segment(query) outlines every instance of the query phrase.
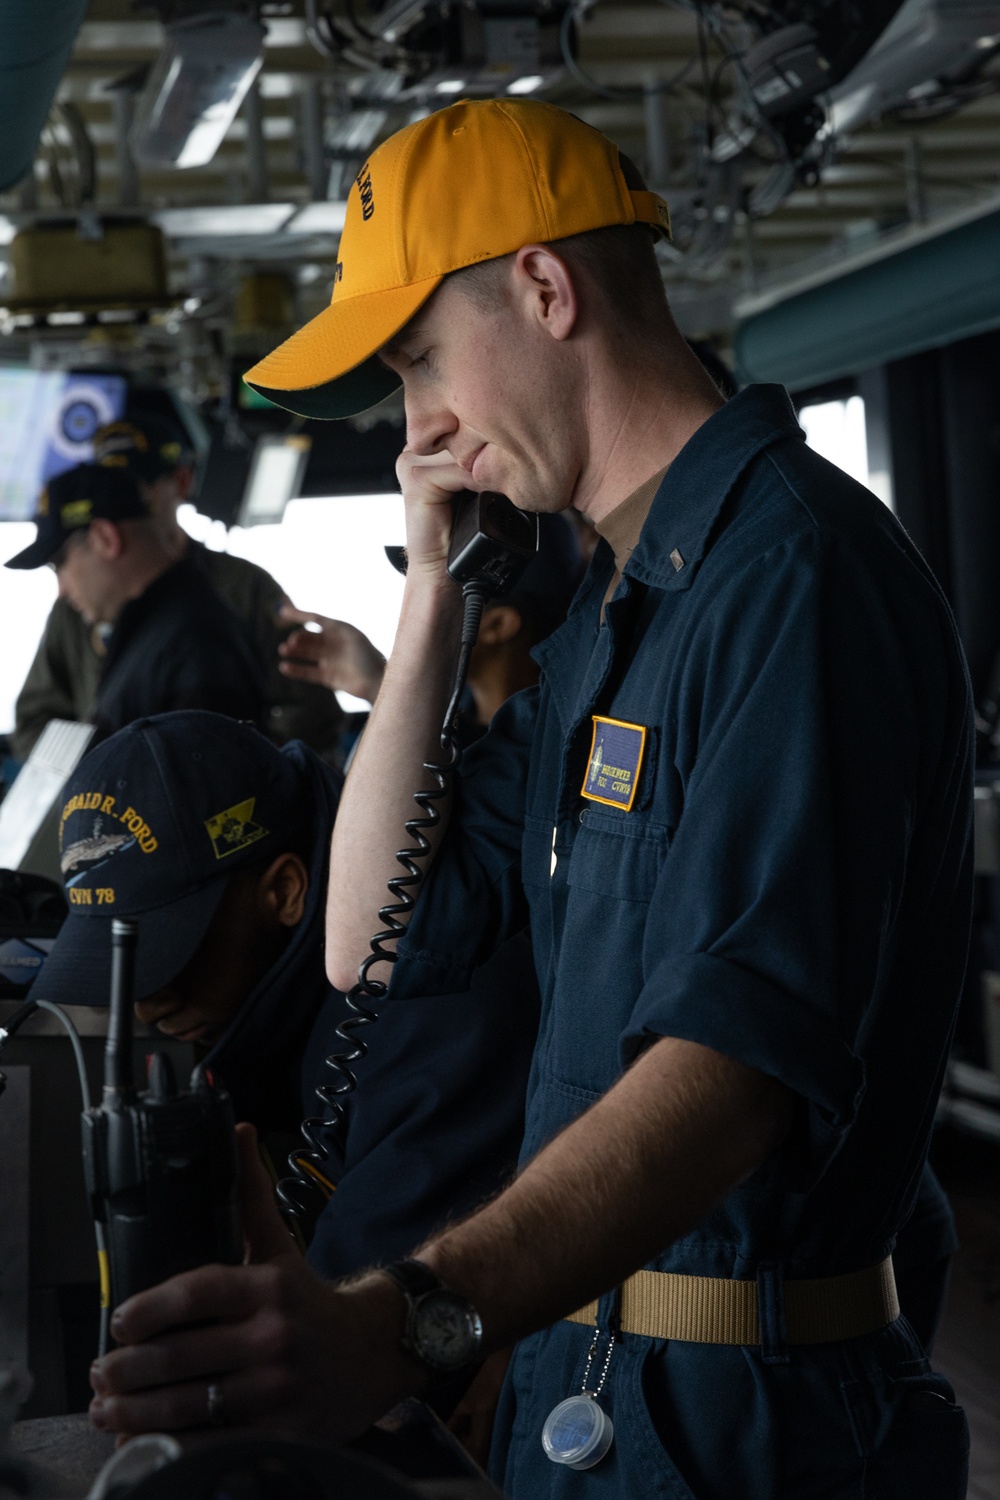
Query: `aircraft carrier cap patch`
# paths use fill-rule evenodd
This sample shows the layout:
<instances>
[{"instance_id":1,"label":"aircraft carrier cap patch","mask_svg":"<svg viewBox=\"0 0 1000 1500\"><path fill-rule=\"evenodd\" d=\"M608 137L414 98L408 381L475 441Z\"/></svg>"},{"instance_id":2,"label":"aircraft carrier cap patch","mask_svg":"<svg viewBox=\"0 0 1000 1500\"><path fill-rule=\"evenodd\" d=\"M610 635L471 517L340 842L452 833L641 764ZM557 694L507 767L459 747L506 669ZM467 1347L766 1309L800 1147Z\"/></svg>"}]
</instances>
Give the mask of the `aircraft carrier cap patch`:
<instances>
[{"instance_id":1,"label":"aircraft carrier cap patch","mask_svg":"<svg viewBox=\"0 0 1000 1500\"><path fill-rule=\"evenodd\" d=\"M59 823L60 866L70 912L45 967L46 997L72 1004L106 1005L110 960L110 921L114 916L135 918L139 925L136 998L151 994L170 982L191 959L227 887L226 877L248 864L279 854L295 844L309 811L297 764L250 725L210 712L183 711L138 720L101 743L84 757L64 791Z\"/></svg>"}]
</instances>

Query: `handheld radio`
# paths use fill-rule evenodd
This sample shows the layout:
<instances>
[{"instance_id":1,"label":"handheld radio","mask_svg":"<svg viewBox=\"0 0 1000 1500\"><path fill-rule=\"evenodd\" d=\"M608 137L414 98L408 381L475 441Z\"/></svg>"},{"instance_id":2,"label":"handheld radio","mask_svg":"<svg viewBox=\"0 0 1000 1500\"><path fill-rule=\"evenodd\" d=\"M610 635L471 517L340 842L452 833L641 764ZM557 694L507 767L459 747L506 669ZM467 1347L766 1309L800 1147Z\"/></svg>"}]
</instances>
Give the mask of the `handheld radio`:
<instances>
[{"instance_id":1,"label":"handheld radio","mask_svg":"<svg viewBox=\"0 0 1000 1500\"><path fill-rule=\"evenodd\" d=\"M83 1151L87 1190L93 1216L107 1247L101 1265L102 1337L108 1309L180 1272L211 1263L239 1264L244 1257L237 1194L237 1156L231 1099L201 1067L194 1069L189 1089L179 1092L170 1057L163 1052L150 1055L148 1089L135 1091L132 1064L132 1009L137 923L115 918L112 923L112 965L109 1025L104 1057L103 1103L82 1113Z\"/></svg>"}]
</instances>

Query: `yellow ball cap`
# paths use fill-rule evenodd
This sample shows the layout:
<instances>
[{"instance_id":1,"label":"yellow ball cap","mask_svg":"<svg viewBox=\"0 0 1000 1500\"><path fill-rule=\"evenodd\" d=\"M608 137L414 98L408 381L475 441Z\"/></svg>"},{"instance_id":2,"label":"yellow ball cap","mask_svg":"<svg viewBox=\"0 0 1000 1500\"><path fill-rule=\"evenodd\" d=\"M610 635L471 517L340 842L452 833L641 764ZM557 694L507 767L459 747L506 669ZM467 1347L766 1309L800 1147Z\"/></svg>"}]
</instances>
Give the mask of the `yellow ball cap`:
<instances>
[{"instance_id":1,"label":"yellow ball cap","mask_svg":"<svg viewBox=\"0 0 1000 1500\"><path fill-rule=\"evenodd\" d=\"M399 385L398 377L375 358L376 351L397 334L452 271L514 252L527 244L549 242L597 228L641 222L669 235L668 206L655 193L628 189L614 142L567 112L542 101L501 99L456 103L402 129L375 149L350 188L331 305L246 374L246 382L278 405L308 417L345 417L377 404Z\"/></svg>"}]
</instances>

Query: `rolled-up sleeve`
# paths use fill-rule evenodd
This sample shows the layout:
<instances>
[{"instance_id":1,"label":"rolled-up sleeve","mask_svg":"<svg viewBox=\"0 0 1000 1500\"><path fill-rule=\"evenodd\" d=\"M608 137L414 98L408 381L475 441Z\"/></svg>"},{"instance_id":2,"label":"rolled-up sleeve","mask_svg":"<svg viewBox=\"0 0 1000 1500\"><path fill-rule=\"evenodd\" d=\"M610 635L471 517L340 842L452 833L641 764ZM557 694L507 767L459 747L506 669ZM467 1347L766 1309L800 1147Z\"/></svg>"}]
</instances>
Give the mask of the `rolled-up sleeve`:
<instances>
[{"instance_id":1,"label":"rolled-up sleeve","mask_svg":"<svg viewBox=\"0 0 1000 1500\"><path fill-rule=\"evenodd\" d=\"M894 932L923 777L932 775L934 755L918 700L948 669L944 650L922 662L919 682L891 594L877 586L848 544L812 533L780 545L720 598L691 646L677 738L677 773L683 785L683 806L652 897L644 944L643 984L620 1042L624 1065L651 1036L681 1037L701 1043L780 1080L819 1109L835 1136L850 1123L866 1088L860 1043Z\"/></svg>"}]
</instances>

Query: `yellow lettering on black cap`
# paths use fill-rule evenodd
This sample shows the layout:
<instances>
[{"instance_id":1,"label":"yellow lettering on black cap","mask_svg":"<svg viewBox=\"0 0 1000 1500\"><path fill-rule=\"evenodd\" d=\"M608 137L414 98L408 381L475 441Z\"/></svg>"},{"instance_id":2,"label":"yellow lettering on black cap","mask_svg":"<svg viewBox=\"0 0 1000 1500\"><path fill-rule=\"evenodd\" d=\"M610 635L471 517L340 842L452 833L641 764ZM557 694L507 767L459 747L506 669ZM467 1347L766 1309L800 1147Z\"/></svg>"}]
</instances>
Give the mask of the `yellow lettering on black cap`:
<instances>
[{"instance_id":1,"label":"yellow lettering on black cap","mask_svg":"<svg viewBox=\"0 0 1000 1500\"><path fill-rule=\"evenodd\" d=\"M64 528L69 529L77 528L89 525L92 518L93 506L93 501L89 499L78 499L62 506L60 510L60 519Z\"/></svg>"},{"instance_id":2,"label":"yellow lettering on black cap","mask_svg":"<svg viewBox=\"0 0 1000 1500\"><path fill-rule=\"evenodd\" d=\"M256 798L252 797L206 820L205 826L212 843L216 858L220 859L245 848L267 835L269 830L252 820Z\"/></svg>"},{"instance_id":3,"label":"yellow lettering on black cap","mask_svg":"<svg viewBox=\"0 0 1000 1500\"><path fill-rule=\"evenodd\" d=\"M107 425L96 434L95 446L106 451L114 451L114 444L124 444L126 449L130 446L143 453L147 452L149 445L146 436L138 427L128 422L120 422Z\"/></svg>"}]
</instances>

